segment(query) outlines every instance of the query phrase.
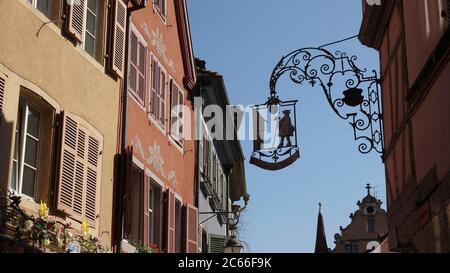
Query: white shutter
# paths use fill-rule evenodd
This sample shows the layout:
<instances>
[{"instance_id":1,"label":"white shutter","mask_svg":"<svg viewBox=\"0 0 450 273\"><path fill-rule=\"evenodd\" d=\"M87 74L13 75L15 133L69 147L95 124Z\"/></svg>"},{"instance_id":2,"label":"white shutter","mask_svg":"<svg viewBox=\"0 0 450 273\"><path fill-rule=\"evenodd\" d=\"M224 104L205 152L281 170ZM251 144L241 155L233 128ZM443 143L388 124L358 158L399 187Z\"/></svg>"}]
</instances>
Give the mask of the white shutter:
<instances>
[{"instance_id":1,"label":"white shutter","mask_svg":"<svg viewBox=\"0 0 450 273\"><path fill-rule=\"evenodd\" d=\"M203 148L203 138L200 138L198 141L198 165L201 175L203 172Z\"/></svg>"},{"instance_id":2,"label":"white shutter","mask_svg":"<svg viewBox=\"0 0 450 273\"><path fill-rule=\"evenodd\" d=\"M224 253L224 249L226 240L226 236L221 235L209 234L208 235L208 253Z\"/></svg>"},{"instance_id":3,"label":"white shutter","mask_svg":"<svg viewBox=\"0 0 450 273\"><path fill-rule=\"evenodd\" d=\"M113 33L112 44L110 65L112 70L118 77L123 78L124 74L125 62L125 47L126 33L127 9L127 5L121 0L116 0L115 3L114 18Z\"/></svg>"},{"instance_id":4,"label":"white shutter","mask_svg":"<svg viewBox=\"0 0 450 273\"><path fill-rule=\"evenodd\" d=\"M0 73L0 115L3 111L3 108L5 92L6 88L6 77L2 76L4 75Z\"/></svg>"},{"instance_id":5,"label":"white shutter","mask_svg":"<svg viewBox=\"0 0 450 273\"><path fill-rule=\"evenodd\" d=\"M62 134L60 159L60 165L58 191L57 208L63 211L79 221L86 219L94 226L98 212L99 203L101 168L101 154L103 138L96 130L85 121L78 116L68 113L64 113L62 121Z\"/></svg>"},{"instance_id":6,"label":"white shutter","mask_svg":"<svg viewBox=\"0 0 450 273\"><path fill-rule=\"evenodd\" d=\"M68 33L72 35L76 39L81 42L83 41L84 30L86 23L87 0L68 0L69 5L68 16L67 29Z\"/></svg>"}]
</instances>

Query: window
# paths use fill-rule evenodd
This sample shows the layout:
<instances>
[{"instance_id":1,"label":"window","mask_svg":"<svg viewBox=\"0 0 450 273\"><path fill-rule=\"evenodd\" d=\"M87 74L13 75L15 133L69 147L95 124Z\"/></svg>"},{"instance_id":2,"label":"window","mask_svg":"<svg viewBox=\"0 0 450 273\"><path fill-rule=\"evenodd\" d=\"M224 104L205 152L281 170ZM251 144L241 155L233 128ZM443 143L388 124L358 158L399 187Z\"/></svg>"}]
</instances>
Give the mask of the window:
<instances>
[{"instance_id":1,"label":"window","mask_svg":"<svg viewBox=\"0 0 450 273\"><path fill-rule=\"evenodd\" d=\"M349 245L345 245L345 252L348 253L358 253L358 250L356 245L350 244Z\"/></svg>"},{"instance_id":2,"label":"window","mask_svg":"<svg viewBox=\"0 0 450 273\"><path fill-rule=\"evenodd\" d=\"M445 5L443 10L442 11L442 17L444 17L449 24L450 22L450 0L448 0L443 4Z\"/></svg>"},{"instance_id":3,"label":"window","mask_svg":"<svg viewBox=\"0 0 450 273\"><path fill-rule=\"evenodd\" d=\"M368 219L367 222L367 229L369 233L371 233L375 232L375 223L374 219Z\"/></svg>"},{"instance_id":4,"label":"window","mask_svg":"<svg viewBox=\"0 0 450 273\"><path fill-rule=\"evenodd\" d=\"M20 99L16 126L15 133L15 139L13 161L13 168L10 186L12 190L18 194L22 194L32 198L34 198L36 193L36 184L38 173L38 165L40 142L41 115L39 111L25 99L21 97Z\"/></svg>"},{"instance_id":5,"label":"window","mask_svg":"<svg viewBox=\"0 0 450 273\"><path fill-rule=\"evenodd\" d=\"M66 34L72 37L83 50L96 60L103 65L105 55L103 51L106 40L103 36L106 26L105 13L107 2L106 0L78 0L74 1L67 1L69 7L65 10ZM122 78L123 75L125 39L125 33L120 23L125 20L119 20L126 15L126 7L123 1L115 1L114 16L112 20L114 26L111 27L111 48L108 56L108 67L120 77Z\"/></svg>"},{"instance_id":6,"label":"window","mask_svg":"<svg viewBox=\"0 0 450 273\"><path fill-rule=\"evenodd\" d=\"M146 57L147 59L146 50L147 50L145 42L139 33L132 26L132 31L130 32L129 69L129 89L130 91L142 105L144 105L145 97L146 73Z\"/></svg>"},{"instance_id":7,"label":"window","mask_svg":"<svg viewBox=\"0 0 450 273\"><path fill-rule=\"evenodd\" d=\"M131 240L134 244L139 243L140 238L139 234L140 226L140 219L141 211L140 207L141 199L141 186L143 182L144 176L144 171L137 166L133 164L132 171L131 195Z\"/></svg>"},{"instance_id":8,"label":"window","mask_svg":"<svg viewBox=\"0 0 450 273\"><path fill-rule=\"evenodd\" d=\"M180 201L179 200L175 200L175 253L179 253L183 252L182 250L183 244L183 240L182 221L182 205Z\"/></svg>"},{"instance_id":9,"label":"window","mask_svg":"<svg viewBox=\"0 0 450 273\"><path fill-rule=\"evenodd\" d=\"M28 0L29 3L35 8L45 15L50 18L51 16L51 12L52 0Z\"/></svg>"},{"instance_id":10,"label":"window","mask_svg":"<svg viewBox=\"0 0 450 273\"><path fill-rule=\"evenodd\" d=\"M86 52L94 58L96 58L97 54L98 35L99 3L101 1L95 0L88 0L86 8L86 26L84 36L84 48Z\"/></svg>"},{"instance_id":11,"label":"window","mask_svg":"<svg viewBox=\"0 0 450 273\"><path fill-rule=\"evenodd\" d=\"M165 129L165 108L166 102L165 104L166 96L166 76L165 72L158 61L154 58L152 58L152 77L151 94L150 109L151 115Z\"/></svg>"},{"instance_id":12,"label":"window","mask_svg":"<svg viewBox=\"0 0 450 273\"><path fill-rule=\"evenodd\" d=\"M148 204L149 219L148 228L148 236L150 244L155 244L160 247L162 246L162 218L163 214L162 209L163 211L162 198L162 187L152 180L150 182Z\"/></svg>"},{"instance_id":13,"label":"window","mask_svg":"<svg viewBox=\"0 0 450 273\"><path fill-rule=\"evenodd\" d=\"M164 20L166 19L167 15L167 4L166 0L155 0L153 1L154 5L155 9L156 9L163 19Z\"/></svg>"},{"instance_id":14,"label":"window","mask_svg":"<svg viewBox=\"0 0 450 273\"><path fill-rule=\"evenodd\" d=\"M172 79L171 82L171 120L170 133L174 140L181 146L184 138L183 135L183 109L184 101L183 90L178 87Z\"/></svg>"}]
</instances>

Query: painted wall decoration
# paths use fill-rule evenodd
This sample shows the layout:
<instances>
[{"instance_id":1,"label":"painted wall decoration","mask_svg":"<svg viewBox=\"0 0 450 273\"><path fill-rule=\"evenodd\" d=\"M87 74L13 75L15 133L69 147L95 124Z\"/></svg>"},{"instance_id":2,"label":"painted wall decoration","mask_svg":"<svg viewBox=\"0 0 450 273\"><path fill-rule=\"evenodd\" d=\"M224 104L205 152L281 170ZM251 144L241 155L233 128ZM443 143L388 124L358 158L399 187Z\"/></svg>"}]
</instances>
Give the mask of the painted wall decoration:
<instances>
[{"instance_id":1,"label":"painted wall decoration","mask_svg":"<svg viewBox=\"0 0 450 273\"><path fill-rule=\"evenodd\" d=\"M168 181L173 186L177 187L178 183L175 170L171 170L167 172L164 169L164 159L160 152L160 147L155 140L153 146L149 146L147 152L145 150L139 137L135 136L131 138L131 142L134 148L139 154L142 159L144 159L147 164L152 166L159 173L161 177Z\"/></svg>"},{"instance_id":2,"label":"painted wall decoration","mask_svg":"<svg viewBox=\"0 0 450 273\"><path fill-rule=\"evenodd\" d=\"M163 33L159 31L159 29L157 26L156 30L152 30L150 31L148 26L144 21L141 25L141 27L145 33L146 36L151 40L151 44L156 48L158 54L164 61L168 67L175 71L174 62L173 60L169 58L166 54L167 49L164 43L163 38Z\"/></svg>"}]
</instances>

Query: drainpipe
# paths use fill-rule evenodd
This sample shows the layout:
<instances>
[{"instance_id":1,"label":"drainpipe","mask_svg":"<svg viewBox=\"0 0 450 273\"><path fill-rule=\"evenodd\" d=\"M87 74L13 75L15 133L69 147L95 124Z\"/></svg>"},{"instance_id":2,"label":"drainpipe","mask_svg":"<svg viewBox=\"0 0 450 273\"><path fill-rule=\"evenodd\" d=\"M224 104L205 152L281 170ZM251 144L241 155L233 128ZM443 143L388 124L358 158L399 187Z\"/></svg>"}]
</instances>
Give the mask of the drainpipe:
<instances>
[{"instance_id":1,"label":"drainpipe","mask_svg":"<svg viewBox=\"0 0 450 273\"><path fill-rule=\"evenodd\" d=\"M226 182L226 212L230 212L229 205L229 189L230 177L231 171L233 167L233 164L226 164L225 168ZM228 240L229 236L229 224L228 217L229 219L229 214L227 213L226 232L226 237Z\"/></svg>"},{"instance_id":2,"label":"drainpipe","mask_svg":"<svg viewBox=\"0 0 450 273\"><path fill-rule=\"evenodd\" d=\"M143 0L141 4L127 9L126 28L127 32L125 36L125 52L124 57L125 61L124 70L122 97L121 138L121 145L120 150L122 155L120 161L121 159L121 168L119 184L119 188L118 197L116 201L118 204L117 208L116 227L115 238L116 236L116 243L119 253L121 248L121 243L123 235L123 217L124 207L123 209L124 201L123 203L125 193L126 167L125 157L126 145L127 133L126 135L127 128L128 106L128 92L127 88L128 84L128 61L129 39L129 32L130 28L131 16L134 11L141 10L147 6L147 0Z\"/></svg>"}]
</instances>

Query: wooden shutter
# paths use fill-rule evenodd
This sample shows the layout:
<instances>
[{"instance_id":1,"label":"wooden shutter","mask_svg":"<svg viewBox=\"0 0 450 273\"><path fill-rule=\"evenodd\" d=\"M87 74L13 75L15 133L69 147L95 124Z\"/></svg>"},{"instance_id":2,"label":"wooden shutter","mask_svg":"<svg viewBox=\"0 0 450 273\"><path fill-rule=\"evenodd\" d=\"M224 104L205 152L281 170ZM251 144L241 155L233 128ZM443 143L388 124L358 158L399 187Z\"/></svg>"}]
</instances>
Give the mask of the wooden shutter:
<instances>
[{"instance_id":1,"label":"wooden shutter","mask_svg":"<svg viewBox=\"0 0 450 273\"><path fill-rule=\"evenodd\" d=\"M224 253L224 249L226 238L226 236L211 234L209 234L209 240L208 244L209 248L209 253Z\"/></svg>"},{"instance_id":2,"label":"wooden shutter","mask_svg":"<svg viewBox=\"0 0 450 273\"><path fill-rule=\"evenodd\" d=\"M103 142L102 136L90 125L78 116L68 113L64 113L63 115L59 178L58 191L57 208L67 213L75 219L80 221L86 219L89 221L92 226L95 226L96 220L98 214L99 192L101 177L101 154Z\"/></svg>"},{"instance_id":3,"label":"wooden shutter","mask_svg":"<svg viewBox=\"0 0 450 273\"><path fill-rule=\"evenodd\" d=\"M201 242L202 240L202 253L208 253L209 251L208 234L205 229L202 228L201 237L202 237Z\"/></svg>"},{"instance_id":4,"label":"wooden shutter","mask_svg":"<svg viewBox=\"0 0 450 273\"><path fill-rule=\"evenodd\" d=\"M127 20L127 5L121 0L115 0L114 11L112 31L112 39L110 59L110 63L111 69L118 77L123 78L124 74L125 64L125 47Z\"/></svg>"},{"instance_id":5,"label":"wooden shutter","mask_svg":"<svg viewBox=\"0 0 450 273\"><path fill-rule=\"evenodd\" d=\"M87 0L69 0L68 14L67 19L68 19L66 27L68 33L73 37L80 42L84 41L83 40L84 30L86 23L86 14Z\"/></svg>"},{"instance_id":6,"label":"wooden shutter","mask_svg":"<svg viewBox=\"0 0 450 273\"><path fill-rule=\"evenodd\" d=\"M145 177L143 185L143 206L142 204L143 210L142 237L142 241L145 245L149 245L149 232L150 224L149 226L150 217L149 213L150 201L150 194L149 194L151 187L150 189L150 184L151 182L150 177L146 176Z\"/></svg>"},{"instance_id":7,"label":"wooden shutter","mask_svg":"<svg viewBox=\"0 0 450 273\"><path fill-rule=\"evenodd\" d=\"M4 99L6 87L6 77L2 76L4 75L0 73L0 114L4 113L3 112L3 109ZM1 124L1 119L0 122Z\"/></svg>"},{"instance_id":8,"label":"wooden shutter","mask_svg":"<svg viewBox=\"0 0 450 273\"><path fill-rule=\"evenodd\" d=\"M166 217L167 221L166 226L166 232L167 252L170 253L174 253L175 251L175 232L177 232L175 229L175 194L171 189L167 189L166 194Z\"/></svg>"},{"instance_id":9,"label":"wooden shutter","mask_svg":"<svg viewBox=\"0 0 450 273\"><path fill-rule=\"evenodd\" d=\"M138 76L138 43L137 36L131 31L130 30L129 40L130 38L129 45L129 75L128 79L129 83L128 85L131 90L137 94L138 94L138 80L137 82Z\"/></svg>"},{"instance_id":10,"label":"wooden shutter","mask_svg":"<svg viewBox=\"0 0 450 273\"><path fill-rule=\"evenodd\" d=\"M188 204L184 206L184 212L185 218L184 225L185 235L184 237L186 241L185 242L185 252L188 253L197 253L198 251L198 212L197 208Z\"/></svg>"},{"instance_id":11,"label":"wooden shutter","mask_svg":"<svg viewBox=\"0 0 450 273\"><path fill-rule=\"evenodd\" d=\"M123 207L124 211L124 222L123 231L125 239L131 239L131 201L131 197L132 187L131 189L133 178L132 179L133 171L133 165L132 161L133 155L133 147L129 145L123 155L124 165L125 163L125 168L124 203Z\"/></svg>"}]
</instances>

